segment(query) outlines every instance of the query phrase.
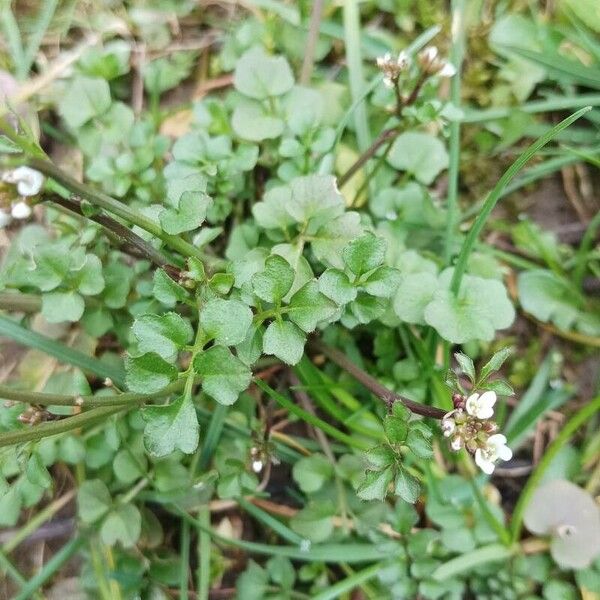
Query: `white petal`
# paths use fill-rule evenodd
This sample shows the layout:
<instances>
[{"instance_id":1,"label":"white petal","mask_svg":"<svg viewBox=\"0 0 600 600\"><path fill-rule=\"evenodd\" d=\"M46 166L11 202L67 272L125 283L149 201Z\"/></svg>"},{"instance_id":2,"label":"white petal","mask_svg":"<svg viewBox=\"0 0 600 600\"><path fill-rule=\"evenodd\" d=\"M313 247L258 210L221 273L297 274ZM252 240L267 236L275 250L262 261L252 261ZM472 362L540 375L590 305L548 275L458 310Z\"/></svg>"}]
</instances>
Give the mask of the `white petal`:
<instances>
[{"instance_id":1,"label":"white petal","mask_svg":"<svg viewBox=\"0 0 600 600\"><path fill-rule=\"evenodd\" d=\"M31 207L25 202L21 201L13 205L11 212L12 217L16 219L26 219L30 217L32 212Z\"/></svg>"},{"instance_id":2,"label":"white petal","mask_svg":"<svg viewBox=\"0 0 600 600\"><path fill-rule=\"evenodd\" d=\"M507 438L502 434L494 434L488 438L488 444L492 446L505 446L507 443Z\"/></svg>"},{"instance_id":3,"label":"white petal","mask_svg":"<svg viewBox=\"0 0 600 600\"><path fill-rule=\"evenodd\" d=\"M497 401L497 397L495 391L486 391L480 396L479 401L482 405L493 407Z\"/></svg>"},{"instance_id":4,"label":"white petal","mask_svg":"<svg viewBox=\"0 0 600 600\"><path fill-rule=\"evenodd\" d=\"M252 469L255 473L259 473L261 472L263 468L263 464L262 461L258 460L256 460L252 462Z\"/></svg>"},{"instance_id":5,"label":"white petal","mask_svg":"<svg viewBox=\"0 0 600 600\"><path fill-rule=\"evenodd\" d=\"M511 449L507 446L502 446L497 448L497 455L501 460L506 461L510 460L512 458L513 454Z\"/></svg>"},{"instance_id":6,"label":"white petal","mask_svg":"<svg viewBox=\"0 0 600 600\"><path fill-rule=\"evenodd\" d=\"M456 73L457 71L455 67L450 63L446 63L438 73L439 77L452 77L457 74Z\"/></svg>"},{"instance_id":7,"label":"white petal","mask_svg":"<svg viewBox=\"0 0 600 600\"><path fill-rule=\"evenodd\" d=\"M493 473L495 466L493 462L487 459L487 457L481 449L477 449L475 455L475 461L477 465L484 473L489 475Z\"/></svg>"},{"instance_id":8,"label":"white petal","mask_svg":"<svg viewBox=\"0 0 600 600\"><path fill-rule=\"evenodd\" d=\"M454 451L459 451L462 447L462 441L460 437L456 437L451 440L451 449Z\"/></svg>"},{"instance_id":9,"label":"white petal","mask_svg":"<svg viewBox=\"0 0 600 600\"><path fill-rule=\"evenodd\" d=\"M465 405L466 410L468 414L475 417L478 409L478 403L479 395L478 393L474 393L467 398Z\"/></svg>"},{"instance_id":10,"label":"white petal","mask_svg":"<svg viewBox=\"0 0 600 600\"><path fill-rule=\"evenodd\" d=\"M38 194L43 184L44 180L43 174L38 171L25 166L23 166L16 169L13 173L14 182L17 182L17 189L18 193L24 196L32 196Z\"/></svg>"},{"instance_id":11,"label":"white petal","mask_svg":"<svg viewBox=\"0 0 600 600\"><path fill-rule=\"evenodd\" d=\"M437 57L438 53L438 48L434 46L428 46L423 52L423 56L428 62L432 62Z\"/></svg>"}]
</instances>

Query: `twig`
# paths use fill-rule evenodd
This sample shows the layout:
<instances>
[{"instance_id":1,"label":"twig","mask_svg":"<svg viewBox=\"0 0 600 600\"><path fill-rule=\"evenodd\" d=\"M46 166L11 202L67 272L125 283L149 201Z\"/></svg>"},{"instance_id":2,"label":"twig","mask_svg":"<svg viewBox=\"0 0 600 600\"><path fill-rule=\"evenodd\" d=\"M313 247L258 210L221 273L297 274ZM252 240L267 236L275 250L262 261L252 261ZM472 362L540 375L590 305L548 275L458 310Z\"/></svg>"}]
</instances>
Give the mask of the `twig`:
<instances>
[{"instance_id":1,"label":"twig","mask_svg":"<svg viewBox=\"0 0 600 600\"><path fill-rule=\"evenodd\" d=\"M338 185L341 187L346 184L363 165L374 156L381 146L382 146L389 140L393 139L399 131L398 127L394 127L383 130L371 145L355 162L345 173L338 178Z\"/></svg>"},{"instance_id":2,"label":"twig","mask_svg":"<svg viewBox=\"0 0 600 600\"><path fill-rule=\"evenodd\" d=\"M315 53L319 35L319 30L323 7L323 0L314 0L311 15L303 63L301 71L300 80L300 85L307 85L310 80L314 64Z\"/></svg>"},{"instance_id":3,"label":"twig","mask_svg":"<svg viewBox=\"0 0 600 600\"><path fill-rule=\"evenodd\" d=\"M315 349L321 352L340 367L351 375L372 393L385 402L387 406L391 406L396 402L400 402L412 412L427 417L438 419L442 419L445 415L447 411L412 401L397 394L380 383L356 365L350 361L346 355L340 351L327 345L319 340L314 340L311 344Z\"/></svg>"},{"instance_id":4,"label":"twig","mask_svg":"<svg viewBox=\"0 0 600 600\"><path fill-rule=\"evenodd\" d=\"M130 229L109 216L104 214L98 214L87 217L83 212L80 197L73 195L67 199L57 195L53 195L44 199L59 205L76 214L87 218L101 225L106 229L113 233L124 243L132 246L148 259L159 267L164 269L176 281L181 272L178 268L171 264L167 258Z\"/></svg>"}]
</instances>

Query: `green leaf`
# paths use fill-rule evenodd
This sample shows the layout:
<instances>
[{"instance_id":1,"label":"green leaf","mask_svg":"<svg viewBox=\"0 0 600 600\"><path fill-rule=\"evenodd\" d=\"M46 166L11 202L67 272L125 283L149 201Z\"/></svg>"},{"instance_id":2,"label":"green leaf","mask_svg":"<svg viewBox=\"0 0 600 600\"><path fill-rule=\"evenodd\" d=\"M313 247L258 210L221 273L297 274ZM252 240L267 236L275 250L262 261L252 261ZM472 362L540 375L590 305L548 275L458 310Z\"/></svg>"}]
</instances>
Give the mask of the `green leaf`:
<instances>
[{"instance_id":1,"label":"green leaf","mask_svg":"<svg viewBox=\"0 0 600 600\"><path fill-rule=\"evenodd\" d=\"M345 202L337 187L335 178L330 175L308 175L293 179L290 183L291 197L286 206L288 212L298 224L306 224L310 221L313 225L326 223L343 214L345 210Z\"/></svg>"},{"instance_id":2,"label":"green leaf","mask_svg":"<svg viewBox=\"0 0 600 600\"><path fill-rule=\"evenodd\" d=\"M419 431L411 427L406 440L406 444L412 453L416 455L418 458L425 459L430 459L433 455L432 443Z\"/></svg>"},{"instance_id":3,"label":"green leaf","mask_svg":"<svg viewBox=\"0 0 600 600\"><path fill-rule=\"evenodd\" d=\"M163 315L148 314L137 317L131 329L138 342L138 348L141 353L154 352L171 363L175 360L178 350L184 347L193 338L193 331L189 323L176 313L170 312Z\"/></svg>"},{"instance_id":4,"label":"green leaf","mask_svg":"<svg viewBox=\"0 0 600 600\"><path fill-rule=\"evenodd\" d=\"M17 485L13 485L4 493L0 493L0 525L12 527L18 522L23 502L21 494Z\"/></svg>"},{"instance_id":5,"label":"green leaf","mask_svg":"<svg viewBox=\"0 0 600 600\"><path fill-rule=\"evenodd\" d=\"M505 347L495 353L487 363L482 367L480 375L480 381L484 381L494 372L498 371L509 357L513 351L512 347Z\"/></svg>"},{"instance_id":6,"label":"green leaf","mask_svg":"<svg viewBox=\"0 0 600 600\"><path fill-rule=\"evenodd\" d=\"M167 456L177 449L187 454L191 454L196 450L199 440L199 426L194 406L190 398L181 397L169 405L157 406L148 406L141 411L146 424L144 431L144 445L149 454L158 457Z\"/></svg>"},{"instance_id":7,"label":"green leaf","mask_svg":"<svg viewBox=\"0 0 600 600\"><path fill-rule=\"evenodd\" d=\"M332 504L328 502L318 502L320 503L310 504L296 513L290 520L290 525L291 529L300 535L314 543L320 543L327 539L333 531L333 522L332 517L334 513L334 509Z\"/></svg>"},{"instance_id":8,"label":"green leaf","mask_svg":"<svg viewBox=\"0 0 600 600\"><path fill-rule=\"evenodd\" d=\"M414 504L418 500L420 492L420 485L417 479L409 473L402 467L397 474L395 486L395 494L410 504Z\"/></svg>"},{"instance_id":9,"label":"green leaf","mask_svg":"<svg viewBox=\"0 0 600 600\"><path fill-rule=\"evenodd\" d=\"M204 222L208 210L212 204L212 198L203 192L184 192L179 199L179 204L178 208L167 208L160 213L159 218L162 229L168 234L175 235L196 229Z\"/></svg>"},{"instance_id":10,"label":"green leaf","mask_svg":"<svg viewBox=\"0 0 600 600\"><path fill-rule=\"evenodd\" d=\"M558 328L567 331L574 328L588 335L600 335L600 318L594 313L585 311L584 301L576 289L570 282L547 270L538 269L524 272L519 275L517 284L518 288L519 300L523 309L541 321L554 323Z\"/></svg>"},{"instance_id":11,"label":"green leaf","mask_svg":"<svg viewBox=\"0 0 600 600\"><path fill-rule=\"evenodd\" d=\"M103 542L107 547L112 547L119 541L124 548L133 547L140 537L141 531L141 514L135 505L131 504L119 505L112 511L108 515L103 522L100 531L100 535Z\"/></svg>"},{"instance_id":12,"label":"green leaf","mask_svg":"<svg viewBox=\"0 0 600 600\"><path fill-rule=\"evenodd\" d=\"M52 479L39 454L37 453L33 453L27 463L26 472L26 476L29 482L45 489L51 488L52 483Z\"/></svg>"},{"instance_id":13,"label":"green leaf","mask_svg":"<svg viewBox=\"0 0 600 600\"><path fill-rule=\"evenodd\" d=\"M70 292L53 292L42 294L42 314L49 323L58 323L67 321L72 322L76 322L80 320L83 314L85 308L84 299L77 293L72 291Z\"/></svg>"},{"instance_id":14,"label":"green leaf","mask_svg":"<svg viewBox=\"0 0 600 600\"><path fill-rule=\"evenodd\" d=\"M102 263L96 255L88 254L82 267L76 273L76 279L78 291L82 294L88 296L96 295L102 292L105 286L105 282L102 273Z\"/></svg>"},{"instance_id":15,"label":"green leaf","mask_svg":"<svg viewBox=\"0 0 600 600\"><path fill-rule=\"evenodd\" d=\"M319 278L319 288L322 294L328 297L339 305L343 305L348 303L355 299L357 295L357 289L353 286L348 277L343 271L336 269L327 269Z\"/></svg>"},{"instance_id":16,"label":"green leaf","mask_svg":"<svg viewBox=\"0 0 600 600\"><path fill-rule=\"evenodd\" d=\"M194 362L194 368L202 380L202 390L222 405L232 405L238 398L239 394L249 386L252 374L248 367L227 348L223 346L214 346L206 351L196 355Z\"/></svg>"},{"instance_id":17,"label":"green leaf","mask_svg":"<svg viewBox=\"0 0 600 600\"><path fill-rule=\"evenodd\" d=\"M232 117L231 125L234 131L240 138L251 141L258 142L268 139L273 139L278 137L282 134L285 125L282 119L271 115L267 109L259 102L249 100L243 101L242 99L235 107Z\"/></svg>"},{"instance_id":18,"label":"green leaf","mask_svg":"<svg viewBox=\"0 0 600 600\"><path fill-rule=\"evenodd\" d=\"M425 310L425 319L428 324L435 328L443 338L453 343L464 343L471 340L491 341L494 337L496 330L507 328L513 323L515 315L514 307L509 299L504 285L499 281L471 276L464 276L458 298L450 290L444 289L438 290Z\"/></svg>"},{"instance_id":19,"label":"green leaf","mask_svg":"<svg viewBox=\"0 0 600 600\"><path fill-rule=\"evenodd\" d=\"M401 280L401 276L400 271L392 267L382 266L373 271L367 278L364 283L364 288L367 293L373 296L388 298L393 296Z\"/></svg>"},{"instance_id":20,"label":"green leaf","mask_svg":"<svg viewBox=\"0 0 600 600\"><path fill-rule=\"evenodd\" d=\"M390 165L397 169L409 172L419 181L426 185L430 185L442 170L446 169L450 161L444 145L438 138L430 134L418 132L407 132L398 136L394 142L388 155L387 160Z\"/></svg>"},{"instance_id":21,"label":"green leaf","mask_svg":"<svg viewBox=\"0 0 600 600\"><path fill-rule=\"evenodd\" d=\"M356 299L350 306L352 313L358 322L364 324L368 323L382 315L386 309L386 301L383 299L369 295L363 292L358 294Z\"/></svg>"},{"instance_id":22,"label":"green leaf","mask_svg":"<svg viewBox=\"0 0 600 600\"><path fill-rule=\"evenodd\" d=\"M454 356L462 371L469 379L474 384L476 376L475 367L472 359L463 353L457 352Z\"/></svg>"},{"instance_id":23,"label":"green leaf","mask_svg":"<svg viewBox=\"0 0 600 600\"><path fill-rule=\"evenodd\" d=\"M133 392L149 394L158 391L164 388L177 377L177 368L163 359L157 353L147 353L138 357L127 356L125 364L126 372L126 384L128 389Z\"/></svg>"},{"instance_id":24,"label":"green leaf","mask_svg":"<svg viewBox=\"0 0 600 600\"><path fill-rule=\"evenodd\" d=\"M393 301L393 309L397 316L404 322L418 324L425 324L425 319L424 315L425 309L431 301L435 292L438 287L438 281L436 275L428 272L419 272L404 276L399 286Z\"/></svg>"},{"instance_id":25,"label":"green leaf","mask_svg":"<svg viewBox=\"0 0 600 600\"><path fill-rule=\"evenodd\" d=\"M334 469L331 463L324 455L316 453L308 457L303 457L295 463L292 472L294 479L304 493L313 493L322 488L323 484L333 476Z\"/></svg>"},{"instance_id":26,"label":"green leaf","mask_svg":"<svg viewBox=\"0 0 600 600\"><path fill-rule=\"evenodd\" d=\"M252 207L252 212L257 224L264 229L285 229L294 223L292 216L288 213L287 208L291 201L291 189L287 186L275 186L266 191L261 202L255 203Z\"/></svg>"},{"instance_id":27,"label":"green leaf","mask_svg":"<svg viewBox=\"0 0 600 600\"><path fill-rule=\"evenodd\" d=\"M252 311L247 305L238 300L228 300L217 298L207 302L205 306L201 308L200 317L200 324L205 332L218 344L229 346L238 344L244 341L252 322Z\"/></svg>"},{"instance_id":28,"label":"green leaf","mask_svg":"<svg viewBox=\"0 0 600 600\"><path fill-rule=\"evenodd\" d=\"M244 53L237 62L234 74L234 87L241 93L246 96L260 100L266 99L270 97L279 96L289 91L294 86L294 78L290 66L284 57L269 56L262 47L255 46Z\"/></svg>"},{"instance_id":29,"label":"green leaf","mask_svg":"<svg viewBox=\"0 0 600 600\"><path fill-rule=\"evenodd\" d=\"M378 237L371 233L367 233L351 241L345 248L343 252L343 258L346 265L356 276L360 276L380 266L384 261L386 249L386 241L382 238Z\"/></svg>"},{"instance_id":30,"label":"green leaf","mask_svg":"<svg viewBox=\"0 0 600 600\"><path fill-rule=\"evenodd\" d=\"M188 294L187 290L177 283L162 269L157 269L154 274L153 279L153 294L156 299L167 307L172 308L179 302L182 302L188 299Z\"/></svg>"},{"instance_id":31,"label":"green leaf","mask_svg":"<svg viewBox=\"0 0 600 600\"><path fill-rule=\"evenodd\" d=\"M58 105L58 111L69 127L74 128L80 127L91 119L107 111L111 103L109 84L103 79L78 76L70 80L66 90L61 96Z\"/></svg>"},{"instance_id":32,"label":"green leaf","mask_svg":"<svg viewBox=\"0 0 600 600\"><path fill-rule=\"evenodd\" d=\"M305 334L293 323L286 321L273 321L267 328L263 338L263 350L265 354L275 355L276 357L290 365L294 365L298 363L302 357L306 340Z\"/></svg>"},{"instance_id":33,"label":"green leaf","mask_svg":"<svg viewBox=\"0 0 600 600\"><path fill-rule=\"evenodd\" d=\"M316 328L319 322L326 320L335 314L337 307L333 302L319 291L319 286L316 280L312 280L307 283L294 294L290 300L287 314L290 320L292 321L307 333L313 332Z\"/></svg>"},{"instance_id":34,"label":"green leaf","mask_svg":"<svg viewBox=\"0 0 600 600\"><path fill-rule=\"evenodd\" d=\"M384 500L387 494L388 488L393 478L393 467L388 467L380 471L378 470L367 470L365 473L364 478L357 490L357 495L364 500Z\"/></svg>"},{"instance_id":35,"label":"green leaf","mask_svg":"<svg viewBox=\"0 0 600 600\"><path fill-rule=\"evenodd\" d=\"M252 278L252 286L255 294L261 299L267 302L274 303L279 302L290 290L294 280L294 271L288 262L282 257L278 255L271 255L266 259L264 270L255 274Z\"/></svg>"},{"instance_id":36,"label":"green leaf","mask_svg":"<svg viewBox=\"0 0 600 600\"><path fill-rule=\"evenodd\" d=\"M489 381L479 385L480 389L487 390L492 390L497 394L501 396L513 396L514 392L513 388L509 384L509 383L501 379Z\"/></svg>"},{"instance_id":37,"label":"green leaf","mask_svg":"<svg viewBox=\"0 0 600 600\"><path fill-rule=\"evenodd\" d=\"M236 351L238 358L247 365L251 365L259 359L262 353L263 343L263 330L261 326L256 325L252 325L248 331L245 339L240 344L236 345Z\"/></svg>"},{"instance_id":38,"label":"green leaf","mask_svg":"<svg viewBox=\"0 0 600 600\"><path fill-rule=\"evenodd\" d=\"M83 482L79 488L77 497L78 507L78 514L83 523L90 524L98 521L109 511L112 505L112 499L108 489L102 481L91 479Z\"/></svg>"},{"instance_id":39,"label":"green leaf","mask_svg":"<svg viewBox=\"0 0 600 600\"><path fill-rule=\"evenodd\" d=\"M351 211L341 215L332 220L327 220L318 230L311 240L311 247L317 259L326 265L340 269L344 269L343 251L348 243L363 233L363 228L361 224L360 215L356 212Z\"/></svg>"}]
</instances>

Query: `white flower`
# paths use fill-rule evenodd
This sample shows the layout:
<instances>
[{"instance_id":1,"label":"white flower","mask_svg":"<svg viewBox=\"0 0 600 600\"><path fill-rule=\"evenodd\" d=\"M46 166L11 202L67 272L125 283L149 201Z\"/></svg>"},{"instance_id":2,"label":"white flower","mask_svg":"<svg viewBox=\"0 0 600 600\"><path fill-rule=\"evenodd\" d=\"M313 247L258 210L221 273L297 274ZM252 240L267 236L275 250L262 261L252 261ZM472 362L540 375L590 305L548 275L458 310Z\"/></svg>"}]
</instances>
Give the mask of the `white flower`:
<instances>
[{"instance_id":1,"label":"white flower","mask_svg":"<svg viewBox=\"0 0 600 600\"><path fill-rule=\"evenodd\" d=\"M493 473L495 467L495 463L498 459L505 461L512 459L512 450L506 445L507 441L506 437L501 434L494 434L488 438L487 443L485 448L478 448L475 453L475 462L484 473L489 475Z\"/></svg>"},{"instance_id":2,"label":"white flower","mask_svg":"<svg viewBox=\"0 0 600 600\"><path fill-rule=\"evenodd\" d=\"M262 471L263 467L263 462L260 460L255 460L253 461L252 462L252 469L255 473L259 473Z\"/></svg>"},{"instance_id":3,"label":"white flower","mask_svg":"<svg viewBox=\"0 0 600 600\"><path fill-rule=\"evenodd\" d=\"M441 422L441 427L444 437L450 437L454 432L456 428L456 424L452 416L452 412L445 415Z\"/></svg>"},{"instance_id":4,"label":"white flower","mask_svg":"<svg viewBox=\"0 0 600 600\"><path fill-rule=\"evenodd\" d=\"M459 436L455 436L451 441L450 446L451 444L451 449L454 451L459 451L463 446L463 441L461 437Z\"/></svg>"},{"instance_id":5,"label":"white flower","mask_svg":"<svg viewBox=\"0 0 600 600\"><path fill-rule=\"evenodd\" d=\"M20 201L13 205L11 210L11 214L14 219L26 219L30 217L32 213L31 207L24 201Z\"/></svg>"},{"instance_id":6,"label":"white flower","mask_svg":"<svg viewBox=\"0 0 600 600\"><path fill-rule=\"evenodd\" d=\"M6 211L2 209L0 209L0 229L4 228L10 224L12 220L12 218L10 214Z\"/></svg>"},{"instance_id":7,"label":"white flower","mask_svg":"<svg viewBox=\"0 0 600 600\"><path fill-rule=\"evenodd\" d=\"M397 60L397 64L400 69L403 70L409 67L411 63L411 56L404 51L401 51L398 56Z\"/></svg>"},{"instance_id":8,"label":"white flower","mask_svg":"<svg viewBox=\"0 0 600 600\"><path fill-rule=\"evenodd\" d=\"M453 77L456 73L457 71L455 67L451 63L447 62L446 62L438 72L437 75L441 77Z\"/></svg>"},{"instance_id":9,"label":"white flower","mask_svg":"<svg viewBox=\"0 0 600 600\"><path fill-rule=\"evenodd\" d=\"M22 166L3 174L2 180L6 182L16 184L18 193L23 196L33 196L39 193L44 181L44 176L38 171L26 166Z\"/></svg>"},{"instance_id":10,"label":"white flower","mask_svg":"<svg viewBox=\"0 0 600 600\"><path fill-rule=\"evenodd\" d=\"M420 57L424 63L432 63L437 57L439 52L437 46L429 46L420 53Z\"/></svg>"},{"instance_id":11,"label":"white flower","mask_svg":"<svg viewBox=\"0 0 600 600\"><path fill-rule=\"evenodd\" d=\"M382 56L378 57L377 56L376 63L378 68L383 69L388 66L392 59L391 54L388 52Z\"/></svg>"},{"instance_id":12,"label":"white flower","mask_svg":"<svg viewBox=\"0 0 600 600\"><path fill-rule=\"evenodd\" d=\"M492 417L494 413L493 407L496 402L496 393L493 391L487 391L482 394L474 393L467 398L465 406L468 414L479 419L488 419Z\"/></svg>"}]
</instances>

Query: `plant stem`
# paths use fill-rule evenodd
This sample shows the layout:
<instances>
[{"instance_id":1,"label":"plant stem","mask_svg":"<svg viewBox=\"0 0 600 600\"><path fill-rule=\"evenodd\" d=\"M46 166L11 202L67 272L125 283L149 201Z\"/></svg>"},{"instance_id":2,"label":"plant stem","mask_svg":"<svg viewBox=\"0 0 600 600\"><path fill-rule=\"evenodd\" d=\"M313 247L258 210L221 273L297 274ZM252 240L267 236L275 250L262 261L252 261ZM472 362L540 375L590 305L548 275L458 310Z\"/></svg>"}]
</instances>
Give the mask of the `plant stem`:
<instances>
[{"instance_id":1,"label":"plant stem","mask_svg":"<svg viewBox=\"0 0 600 600\"><path fill-rule=\"evenodd\" d=\"M130 404L141 404L153 399L161 398L180 390L184 384L184 380L177 380L161 390L150 394L126 393L108 396L78 396L33 392L14 389L5 385L0 385L0 398L36 405L45 406L53 405L58 406L78 406L87 408L112 407L124 406Z\"/></svg>"},{"instance_id":2,"label":"plant stem","mask_svg":"<svg viewBox=\"0 0 600 600\"><path fill-rule=\"evenodd\" d=\"M596 235L596 232L600 226L600 212L598 212L589 223L576 254L576 266L573 277L574 277L575 284L579 290L581 290L585 273L587 255L590 251Z\"/></svg>"},{"instance_id":3,"label":"plant stem","mask_svg":"<svg viewBox=\"0 0 600 600\"><path fill-rule=\"evenodd\" d=\"M524 151L503 175L489 194L486 199L479 214L468 233L461 249L454 271L451 283L451 290L456 295L460 289L460 285L469 257L477 239L494 207L500 198L504 189L508 184L533 156L559 133L590 110L589 106L581 109L559 123L539 138Z\"/></svg>"},{"instance_id":4,"label":"plant stem","mask_svg":"<svg viewBox=\"0 0 600 600\"><path fill-rule=\"evenodd\" d=\"M222 261L212 257L208 257L197 248L179 236L171 235L164 232L159 224L121 202L74 179L48 160L37 158L30 158L25 161L27 165L50 177L76 195L86 199L93 204L113 214L159 238L169 246L186 257L194 257L202 261L206 261L213 267L221 265Z\"/></svg>"},{"instance_id":5,"label":"plant stem","mask_svg":"<svg viewBox=\"0 0 600 600\"><path fill-rule=\"evenodd\" d=\"M458 219L458 187L460 160L460 120L455 120L450 123L449 149L450 161L448 173L447 214L444 256L446 265L450 260L454 237L454 232ZM465 39L465 0L452 0L452 31L453 39L450 59L457 72L451 80L451 101L454 107L459 109L461 101L461 72L464 55Z\"/></svg>"},{"instance_id":6,"label":"plant stem","mask_svg":"<svg viewBox=\"0 0 600 600\"><path fill-rule=\"evenodd\" d=\"M131 245L147 258L159 267L165 269L167 273L172 274L172 269L176 269L166 257L134 232L111 217L107 215L98 214L87 218L101 225L106 229L115 234L122 243ZM81 207L81 202L75 195L67 199L56 194L46 199L65 208L74 213L81 216L85 216Z\"/></svg>"},{"instance_id":7,"label":"plant stem","mask_svg":"<svg viewBox=\"0 0 600 600\"><path fill-rule=\"evenodd\" d=\"M44 438L66 432L102 421L126 409L124 406L110 406L97 408L63 419L28 428L14 431L0 433L0 447L31 441L38 441Z\"/></svg>"},{"instance_id":8,"label":"plant stem","mask_svg":"<svg viewBox=\"0 0 600 600\"><path fill-rule=\"evenodd\" d=\"M338 184L340 188L348 182L359 169L361 169L364 164L374 156L381 146L382 146L397 135L399 131L398 127L392 127L382 131L372 144L365 150L348 170L338 178Z\"/></svg>"},{"instance_id":9,"label":"plant stem","mask_svg":"<svg viewBox=\"0 0 600 600\"><path fill-rule=\"evenodd\" d=\"M387 388L356 365L350 361L346 355L340 351L327 345L319 340L314 340L311 345L317 350L321 352L340 367L351 375L372 393L385 402L387 406L391 406L395 402L401 402L413 413L436 419L440 419L444 417L447 411L434 407L415 402L401 396Z\"/></svg>"},{"instance_id":10,"label":"plant stem","mask_svg":"<svg viewBox=\"0 0 600 600\"><path fill-rule=\"evenodd\" d=\"M360 585L373 578L383 569L383 563L377 563L357 572L352 575L333 584L328 589L313 596L311 600L333 600L349 592Z\"/></svg>"},{"instance_id":11,"label":"plant stem","mask_svg":"<svg viewBox=\"0 0 600 600\"><path fill-rule=\"evenodd\" d=\"M314 0L311 15L302 68L300 78L300 84L305 86L309 84L314 65L314 61L316 48L319 37L319 32L321 19L323 8L323 0Z\"/></svg>"},{"instance_id":12,"label":"plant stem","mask_svg":"<svg viewBox=\"0 0 600 600\"><path fill-rule=\"evenodd\" d=\"M571 437L582 426L597 412L600 411L600 396L598 396L572 416L565 424L562 429L554 440L548 447L543 455L534 472L530 476L521 492L513 513L511 529L512 535L512 540L515 544L519 539L521 532L524 512L528 505L534 492L538 486L545 472L558 453Z\"/></svg>"}]
</instances>

